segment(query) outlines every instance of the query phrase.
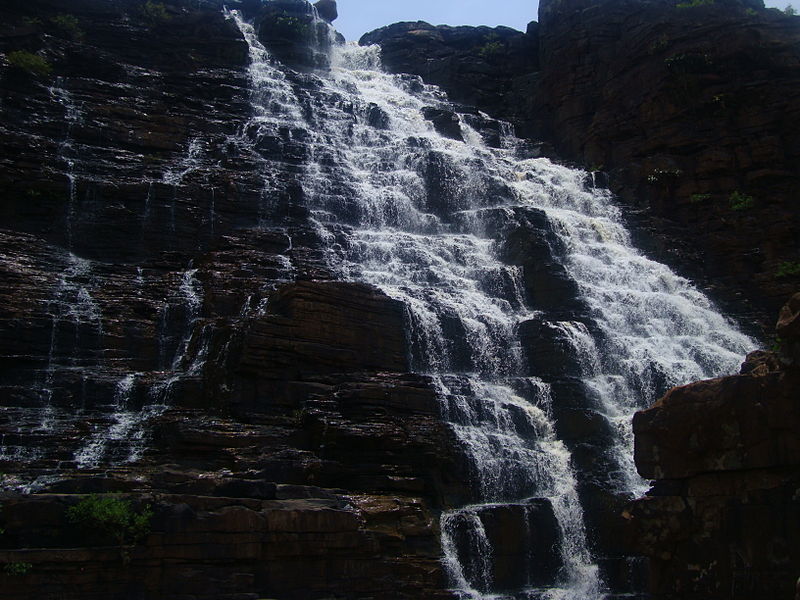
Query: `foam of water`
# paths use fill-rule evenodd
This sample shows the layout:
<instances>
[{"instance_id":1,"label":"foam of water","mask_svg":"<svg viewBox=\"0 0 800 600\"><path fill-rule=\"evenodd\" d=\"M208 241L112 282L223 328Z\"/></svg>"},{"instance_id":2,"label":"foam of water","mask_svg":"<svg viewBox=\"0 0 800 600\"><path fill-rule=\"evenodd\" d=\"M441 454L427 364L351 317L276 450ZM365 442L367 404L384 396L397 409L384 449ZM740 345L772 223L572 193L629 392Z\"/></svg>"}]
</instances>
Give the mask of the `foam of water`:
<instances>
[{"instance_id":1,"label":"foam of water","mask_svg":"<svg viewBox=\"0 0 800 600\"><path fill-rule=\"evenodd\" d=\"M77 191L78 175L76 169L76 161L78 157L78 151L74 148L73 135L73 130L76 125L80 125L84 119L84 115L81 106L73 100L72 94L66 89L64 79L60 77L55 80L55 85L49 88L51 99L64 107L64 122L66 126L64 136L58 147L57 156L66 166L66 175L68 182L68 198L66 220L67 249L72 249L73 233L73 225L77 215Z\"/></svg>"},{"instance_id":2,"label":"foam of water","mask_svg":"<svg viewBox=\"0 0 800 600\"><path fill-rule=\"evenodd\" d=\"M442 93L415 80L361 68L378 66L375 49L348 49L334 56L332 76L319 79L320 97L305 100L315 106L308 123L298 117L300 102L286 87L286 79L257 40L251 28L236 13L232 14L250 47L253 113L272 125L261 125L265 131L290 121L292 128L305 130L313 159L305 166L303 185L316 221L324 227L342 221L354 226L347 244L334 258L344 260L343 275L373 284L405 303L410 316L417 368L434 374L447 416L476 472L477 496L484 501L518 501L533 497L550 498L562 531L561 551L564 567L560 590L584 589L589 599L601 586L588 556L580 506L566 448L556 438L546 412L518 397L502 379L522 374L521 346L515 334L516 325L530 313L523 305L519 269L502 264L492 253L492 242L474 230L459 231L442 219L445 215L431 206L424 171L431 152L436 153L445 171L456 173L460 179L444 181L461 211L473 210L486 201L481 191L490 183L472 171L484 166L491 175L490 154L476 134L467 136L470 145L441 137L422 116L421 108L442 102ZM442 520L444 557L455 586L467 594L478 594L474 586L490 590L491 547L473 506L444 513ZM482 566L480 575L465 575L447 533L449 522L467 521ZM459 388L469 388L468 394L454 393L443 373L461 371ZM380 111L389 125L382 129L369 126L370 111ZM274 117L269 109L279 99Z\"/></svg>"}]
</instances>

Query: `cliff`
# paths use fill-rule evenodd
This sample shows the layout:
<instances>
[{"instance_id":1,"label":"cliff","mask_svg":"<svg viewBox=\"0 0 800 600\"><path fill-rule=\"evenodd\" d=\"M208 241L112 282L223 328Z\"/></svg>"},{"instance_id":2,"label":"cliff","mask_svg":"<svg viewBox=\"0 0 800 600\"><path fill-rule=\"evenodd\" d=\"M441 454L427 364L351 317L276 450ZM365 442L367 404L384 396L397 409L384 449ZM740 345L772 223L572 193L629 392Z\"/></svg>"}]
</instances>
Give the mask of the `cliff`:
<instances>
[{"instance_id":1,"label":"cliff","mask_svg":"<svg viewBox=\"0 0 800 600\"><path fill-rule=\"evenodd\" d=\"M256 150L241 131L250 118L247 44L218 2L84 2L3 2L0 47L3 53L0 182L2 193L0 347L0 474L4 490L0 505L2 597L235 599L263 597L446 597L436 512L443 503L467 494L459 474L465 465L438 414L438 402L429 379L409 374L403 311L398 304L368 285L330 281L319 235L299 201L302 192L294 174L305 149L285 131ZM113 536L69 521L67 510L89 494L114 492L154 511L150 533L122 558ZM266 155L272 161L274 184L267 192L257 172ZM264 194L276 215L264 215Z\"/></svg>"},{"instance_id":2,"label":"cliff","mask_svg":"<svg viewBox=\"0 0 800 600\"><path fill-rule=\"evenodd\" d=\"M795 541L800 531L797 488L800 483L800 445L796 434L800 421L797 390L800 380L798 345L800 316L800 294L796 294L782 311L777 331L782 342L779 353L756 352L747 357L740 375L697 383L673 389L650 408L635 415L636 463L642 476L656 480L648 496L632 504L625 513L638 548L650 558L652 598L721 599L753 599L790 598L794 593L800 559Z\"/></svg>"},{"instance_id":3,"label":"cliff","mask_svg":"<svg viewBox=\"0 0 800 600\"><path fill-rule=\"evenodd\" d=\"M519 131L551 143L563 159L579 163L605 180L627 205L629 218L647 251L701 283L728 310L769 330L769 321L798 284L800 255L796 201L800 117L795 99L800 85L799 20L753 2L682 3L617 0L610 1L541 1L539 23L531 23L526 34L481 29L434 27L424 24L398 24L365 35L360 43L380 43L388 69L416 74L447 89L454 98L516 123ZM490 98L484 98L479 90L491 90Z\"/></svg>"},{"instance_id":4,"label":"cliff","mask_svg":"<svg viewBox=\"0 0 800 600\"><path fill-rule=\"evenodd\" d=\"M492 110L538 127L530 93L546 67L530 54L543 41L536 31L395 26L398 39L421 40L432 71L449 86L468 80L450 99L415 76L380 73L373 49L341 49L325 22L335 17L333 4L289 0L228 2L213 0L79 0L66 9L58 0L12 1L1 7L0 188L4 197L0 235L0 486L0 551L4 593L13 600L31 597L253 600L260 598L446 598L492 594L517 597L575 594L588 598L640 596L639 570L620 512L631 492L628 414L676 384L727 372L752 345L691 284L637 252L609 194L582 172L542 159L548 145L515 138L504 124L464 103L493 103ZM115 530L75 518L96 498L116 501ZM148 527L126 523L125 511L143 518Z\"/></svg>"}]
</instances>

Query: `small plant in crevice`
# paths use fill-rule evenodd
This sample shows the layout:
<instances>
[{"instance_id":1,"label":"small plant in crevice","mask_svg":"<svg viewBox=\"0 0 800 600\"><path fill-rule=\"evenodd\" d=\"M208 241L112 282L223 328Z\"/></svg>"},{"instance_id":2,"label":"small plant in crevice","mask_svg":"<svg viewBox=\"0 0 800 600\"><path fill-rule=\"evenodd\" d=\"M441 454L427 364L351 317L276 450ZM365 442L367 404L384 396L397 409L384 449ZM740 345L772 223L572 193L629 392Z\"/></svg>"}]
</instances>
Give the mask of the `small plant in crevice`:
<instances>
[{"instance_id":1,"label":"small plant in crevice","mask_svg":"<svg viewBox=\"0 0 800 600\"><path fill-rule=\"evenodd\" d=\"M13 576L23 576L27 574L32 570L33 566L31 563L23 562L11 562L7 563L3 566L3 570L6 575Z\"/></svg>"},{"instance_id":2,"label":"small plant in crevice","mask_svg":"<svg viewBox=\"0 0 800 600\"><path fill-rule=\"evenodd\" d=\"M683 0L685 1L676 4L676 7L680 9L691 8L715 4L715 0Z\"/></svg>"},{"instance_id":3,"label":"small plant in crevice","mask_svg":"<svg viewBox=\"0 0 800 600\"><path fill-rule=\"evenodd\" d=\"M690 195L690 203L697 204L704 203L711 199L711 194L705 193L698 193Z\"/></svg>"},{"instance_id":4,"label":"small plant in crevice","mask_svg":"<svg viewBox=\"0 0 800 600\"><path fill-rule=\"evenodd\" d=\"M776 278L786 278L795 276L800 275L800 261L784 261L779 264L775 274Z\"/></svg>"},{"instance_id":5,"label":"small plant in crevice","mask_svg":"<svg viewBox=\"0 0 800 600\"><path fill-rule=\"evenodd\" d=\"M52 65L46 59L39 55L24 50L12 51L6 56L10 67L40 77L46 77L50 75L52 71Z\"/></svg>"},{"instance_id":6,"label":"small plant in crevice","mask_svg":"<svg viewBox=\"0 0 800 600\"><path fill-rule=\"evenodd\" d=\"M277 16L274 21L274 27L276 28L277 32L288 37L295 38L295 37L304 38L308 36L311 32L311 26L298 17L288 16Z\"/></svg>"},{"instance_id":7,"label":"small plant in crevice","mask_svg":"<svg viewBox=\"0 0 800 600\"><path fill-rule=\"evenodd\" d=\"M668 34L662 34L657 38L651 42L648 49L650 54L654 54L658 52L667 48L670 40Z\"/></svg>"},{"instance_id":8,"label":"small plant in crevice","mask_svg":"<svg viewBox=\"0 0 800 600\"><path fill-rule=\"evenodd\" d=\"M504 50L504 46L501 42L497 41L490 41L479 47L478 52L479 55L484 58L489 58L495 56L499 54Z\"/></svg>"},{"instance_id":9,"label":"small plant in crevice","mask_svg":"<svg viewBox=\"0 0 800 600\"><path fill-rule=\"evenodd\" d=\"M84 33L79 25L79 21L75 16L68 14L59 14L50 18L49 21L54 27L66 37L76 41L81 39L84 37Z\"/></svg>"},{"instance_id":10,"label":"small plant in crevice","mask_svg":"<svg viewBox=\"0 0 800 600\"><path fill-rule=\"evenodd\" d=\"M665 66L672 72L691 73L701 72L706 70L714 64L713 58L709 55L696 52L675 54L664 59Z\"/></svg>"},{"instance_id":11,"label":"small plant in crevice","mask_svg":"<svg viewBox=\"0 0 800 600\"><path fill-rule=\"evenodd\" d=\"M729 201L730 209L736 211L742 211L754 208L755 204L755 198L737 190L730 194Z\"/></svg>"},{"instance_id":12,"label":"small plant in crevice","mask_svg":"<svg viewBox=\"0 0 800 600\"><path fill-rule=\"evenodd\" d=\"M142 6L140 10L143 17L149 24L154 25L166 22L171 18L164 4L159 2L155 2L152 0L147 0Z\"/></svg>"},{"instance_id":13,"label":"small plant in crevice","mask_svg":"<svg viewBox=\"0 0 800 600\"><path fill-rule=\"evenodd\" d=\"M135 511L130 500L124 499L115 494L91 495L82 499L77 505L69 508L66 512L67 518L70 522L98 532L107 537L113 539L120 548L123 561L127 563L129 558L127 548L136 544L146 537L150 532L150 523L153 513L149 506Z\"/></svg>"}]
</instances>

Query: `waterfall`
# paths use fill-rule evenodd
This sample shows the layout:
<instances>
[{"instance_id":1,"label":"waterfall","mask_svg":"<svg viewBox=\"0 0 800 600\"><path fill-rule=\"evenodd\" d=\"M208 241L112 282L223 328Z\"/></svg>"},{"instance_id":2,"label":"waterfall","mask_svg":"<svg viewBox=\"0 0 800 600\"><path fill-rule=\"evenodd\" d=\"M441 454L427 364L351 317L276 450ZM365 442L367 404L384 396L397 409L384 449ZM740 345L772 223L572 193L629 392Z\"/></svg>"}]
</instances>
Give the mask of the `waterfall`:
<instances>
[{"instance_id":1,"label":"waterfall","mask_svg":"<svg viewBox=\"0 0 800 600\"><path fill-rule=\"evenodd\" d=\"M689 282L641 255L633 246L611 195L590 185L587 173L529 156L508 125L493 123L500 143L488 144L480 126L491 121L485 115L457 116L441 91L412 76L387 74L381 71L379 47L335 46L331 72L295 73L271 58L251 26L235 11L230 12L249 46L252 115L239 142L256 145L268 139L301 139L308 149L306 159L293 171L302 184L303 198L326 244L330 270L341 278L373 284L406 306L412 366L431 377L440 398L442 418L453 430L472 469L473 498L469 504L443 511L440 522L444 565L460 598L550 598L589 600L603 597L603 584L589 551L575 472L568 447L556 437L551 386L526 360L518 329L523 323L540 320L556 331L578 363L578 378L596 398L598 411L614 431L610 452L617 466L607 482L615 491L636 494L643 486L632 465L631 413L653 401L666 387L733 371L752 342L735 330ZM529 306L521 267L501 261L496 223L516 224L518 213L533 210L543 212L560 244L562 265L586 308L585 320L567 320ZM551 534L555 549L522 541L520 572L509 575L493 545L492 528L499 518L513 518L529 539ZM265 203L269 196L271 164L264 162ZM531 564L551 564L550 574L533 573ZM449 120L447 130L436 126L437 115Z\"/></svg>"}]
</instances>

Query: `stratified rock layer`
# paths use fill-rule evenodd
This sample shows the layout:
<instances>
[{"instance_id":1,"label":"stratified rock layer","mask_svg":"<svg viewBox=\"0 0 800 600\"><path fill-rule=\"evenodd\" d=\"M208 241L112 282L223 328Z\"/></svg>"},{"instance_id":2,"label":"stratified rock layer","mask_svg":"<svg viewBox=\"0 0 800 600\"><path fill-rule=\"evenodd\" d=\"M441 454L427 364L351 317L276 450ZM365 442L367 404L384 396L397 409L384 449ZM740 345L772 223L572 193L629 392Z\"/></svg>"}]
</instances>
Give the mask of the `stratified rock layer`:
<instances>
[{"instance_id":1,"label":"stratified rock layer","mask_svg":"<svg viewBox=\"0 0 800 600\"><path fill-rule=\"evenodd\" d=\"M800 294L783 310L781 321L783 361L771 353L757 352L750 355L740 375L696 383L673 389L651 408L635 415L636 463L642 476L657 480L648 496L633 503L625 514L639 550L651 558L651 590L654 598L762 600L793 597L800 558L796 540L800 534L800 440L796 434L800 425L800 405L797 400L800 372L795 364L785 359L788 350L796 348L799 336L785 325L797 319Z\"/></svg>"},{"instance_id":2,"label":"stratified rock layer","mask_svg":"<svg viewBox=\"0 0 800 600\"><path fill-rule=\"evenodd\" d=\"M0 10L2 117L0 121L0 256L0 475L5 491L0 502L0 583L3 598L238 600L262 598L450 598L440 560L438 513L442 506L469 501L464 460L439 416L438 400L428 378L409 374L404 312L398 303L366 285L333 281L325 260L326 244L309 218L297 177L307 150L297 133L284 128L258 146L250 122L247 44L219 2L113 3L86 0L67 7L57 2L6 2ZM150 534L122 555L114 539L68 521L66 511L87 494L115 492L154 512ZM21 51L40 54L52 72L34 72L9 62L8 55Z\"/></svg>"},{"instance_id":3,"label":"stratified rock layer","mask_svg":"<svg viewBox=\"0 0 800 600\"><path fill-rule=\"evenodd\" d=\"M643 209L651 251L716 290L716 297L741 312L744 299L768 329L774 314L797 285L798 273L790 274L788 266L800 260L800 220L796 200L800 183L796 167L800 154L800 108L794 100L800 93L800 59L796 50L800 35L800 19L758 7L720 2L695 7L668 3L621 0L603 3L582 0L569 2L543 2L540 10L541 76L535 111L542 118L543 132L566 157L610 173L610 185L629 205Z\"/></svg>"}]
</instances>

